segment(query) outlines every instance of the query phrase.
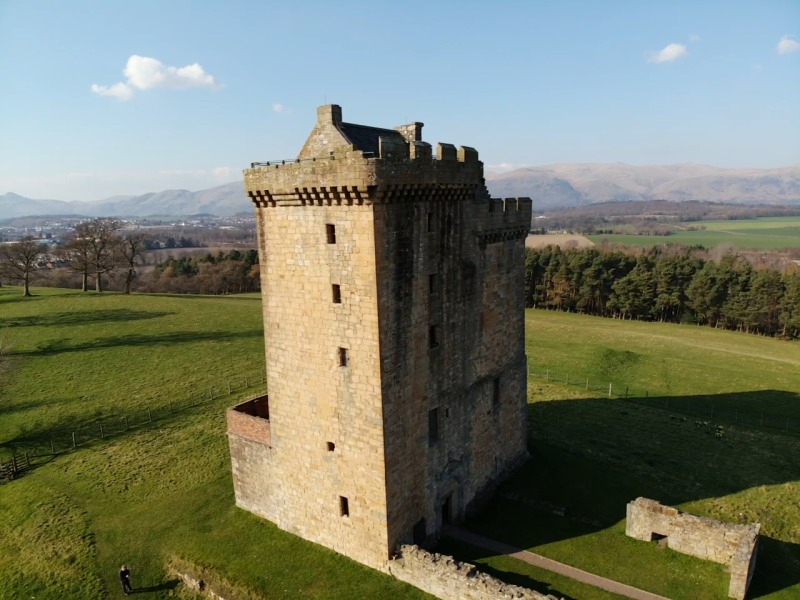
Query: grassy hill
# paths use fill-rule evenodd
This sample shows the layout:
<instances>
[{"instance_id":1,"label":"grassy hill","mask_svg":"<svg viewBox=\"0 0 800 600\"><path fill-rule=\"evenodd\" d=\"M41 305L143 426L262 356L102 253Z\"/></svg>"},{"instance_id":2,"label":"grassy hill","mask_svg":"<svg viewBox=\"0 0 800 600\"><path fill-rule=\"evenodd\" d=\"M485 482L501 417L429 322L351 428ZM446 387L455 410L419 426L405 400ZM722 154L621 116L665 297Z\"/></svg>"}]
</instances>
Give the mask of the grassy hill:
<instances>
[{"instance_id":1,"label":"grassy hill","mask_svg":"<svg viewBox=\"0 0 800 600\"><path fill-rule=\"evenodd\" d=\"M241 597L296 598L425 598L424 593L281 531L267 522L234 507L223 410L246 395L262 391L263 349L259 298L79 294L65 290L35 289L36 297L24 300L16 288L0 288L0 347L10 348L0 363L0 461L21 453L41 454L25 477L0 485L0 598L96 600L119 594L116 571L124 561L132 568L134 586L146 589L152 599L183 593L165 567L169 561L182 560L226 583ZM800 436L780 425L800 418L800 345L752 336L692 327L607 320L552 312L527 312L532 462L504 487L483 516L468 526L552 557L678 599L724 598L728 579L720 567L624 537L624 504L641 494L714 518L761 521L765 536L752 596L780 599L800 598ZM562 578L450 543L445 547L514 582L581 600L615 597ZM553 507L565 508L564 517L553 515ZM77 449L70 447L77 430Z\"/></svg>"}]
</instances>

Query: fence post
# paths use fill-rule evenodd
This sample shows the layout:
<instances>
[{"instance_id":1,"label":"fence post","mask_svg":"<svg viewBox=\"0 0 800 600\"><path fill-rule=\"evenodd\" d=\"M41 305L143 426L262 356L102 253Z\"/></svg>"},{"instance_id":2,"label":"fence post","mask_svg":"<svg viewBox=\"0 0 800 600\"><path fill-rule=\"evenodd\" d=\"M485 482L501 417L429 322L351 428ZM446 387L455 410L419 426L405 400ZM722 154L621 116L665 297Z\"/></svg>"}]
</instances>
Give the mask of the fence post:
<instances>
[{"instance_id":1,"label":"fence post","mask_svg":"<svg viewBox=\"0 0 800 600\"><path fill-rule=\"evenodd\" d=\"M99 424L100 430L100 435L101 439L104 439L104 432L103 428L102 423Z\"/></svg>"},{"instance_id":2,"label":"fence post","mask_svg":"<svg viewBox=\"0 0 800 600\"><path fill-rule=\"evenodd\" d=\"M586 390L589 390L589 379L587 376L586 383Z\"/></svg>"},{"instance_id":3,"label":"fence post","mask_svg":"<svg viewBox=\"0 0 800 600\"><path fill-rule=\"evenodd\" d=\"M248 388L249 386L249 381L247 376L245 376L245 388Z\"/></svg>"},{"instance_id":4,"label":"fence post","mask_svg":"<svg viewBox=\"0 0 800 600\"><path fill-rule=\"evenodd\" d=\"M170 413L171 412L173 412L173 410L171 400L168 400L168 405Z\"/></svg>"},{"instance_id":5,"label":"fence post","mask_svg":"<svg viewBox=\"0 0 800 600\"><path fill-rule=\"evenodd\" d=\"M27 469L30 469L30 460L28 452L25 452L25 456L26 466Z\"/></svg>"},{"instance_id":6,"label":"fence post","mask_svg":"<svg viewBox=\"0 0 800 600\"><path fill-rule=\"evenodd\" d=\"M148 407L147 411L148 413L148 421L151 422L152 422L152 418L151 411Z\"/></svg>"},{"instance_id":7,"label":"fence post","mask_svg":"<svg viewBox=\"0 0 800 600\"><path fill-rule=\"evenodd\" d=\"M613 384L609 383L608 397L611 397L612 393L612 385Z\"/></svg>"},{"instance_id":8,"label":"fence post","mask_svg":"<svg viewBox=\"0 0 800 600\"><path fill-rule=\"evenodd\" d=\"M73 449L76 448L76 437L75 432L72 432L72 445Z\"/></svg>"},{"instance_id":9,"label":"fence post","mask_svg":"<svg viewBox=\"0 0 800 600\"><path fill-rule=\"evenodd\" d=\"M55 455L54 442L52 438L51 437L50 443L51 447L51 451L52 455Z\"/></svg>"},{"instance_id":10,"label":"fence post","mask_svg":"<svg viewBox=\"0 0 800 600\"><path fill-rule=\"evenodd\" d=\"M229 380L227 383L228 390L228 394L229 396L232 392L231 384Z\"/></svg>"},{"instance_id":11,"label":"fence post","mask_svg":"<svg viewBox=\"0 0 800 600\"><path fill-rule=\"evenodd\" d=\"M128 417L126 416L124 416L125 430L127 431L129 428Z\"/></svg>"},{"instance_id":12,"label":"fence post","mask_svg":"<svg viewBox=\"0 0 800 600\"><path fill-rule=\"evenodd\" d=\"M210 400L213 400L214 398L213 391L214 393L213 387L209 389L209 394Z\"/></svg>"},{"instance_id":13,"label":"fence post","mask_svg":"<svg viewBox=\"0 0 800 600\"><path fill-rule=\"evenodd\" d=\"M546 372L546 381L549 382L549 369L547 369Z\"/></svg>"}]
</instances>

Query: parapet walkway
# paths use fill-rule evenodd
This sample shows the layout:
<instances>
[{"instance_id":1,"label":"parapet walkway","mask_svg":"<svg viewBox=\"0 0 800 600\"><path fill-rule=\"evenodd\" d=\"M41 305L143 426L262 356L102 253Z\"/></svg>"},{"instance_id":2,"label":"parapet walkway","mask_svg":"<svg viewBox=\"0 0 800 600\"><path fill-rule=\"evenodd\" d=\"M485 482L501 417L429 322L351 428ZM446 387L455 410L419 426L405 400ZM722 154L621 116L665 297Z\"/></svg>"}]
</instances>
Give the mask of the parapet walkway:
<instances>
[{"instance_id":1,"label":"parapet walkway","mask_svg":"<svg viewBox=\"0 0 800 600\"><path fill-rule=\"evenodd\" d=\"M518 548L487 538L466 530L454 527L447 527L444 532L447 537L500 554L507 555L543 569L560 574L573 579L634 600L669 600L668 598L661 596L584 571L542 556L523 549Z\"/></svg>"}]
</instances>

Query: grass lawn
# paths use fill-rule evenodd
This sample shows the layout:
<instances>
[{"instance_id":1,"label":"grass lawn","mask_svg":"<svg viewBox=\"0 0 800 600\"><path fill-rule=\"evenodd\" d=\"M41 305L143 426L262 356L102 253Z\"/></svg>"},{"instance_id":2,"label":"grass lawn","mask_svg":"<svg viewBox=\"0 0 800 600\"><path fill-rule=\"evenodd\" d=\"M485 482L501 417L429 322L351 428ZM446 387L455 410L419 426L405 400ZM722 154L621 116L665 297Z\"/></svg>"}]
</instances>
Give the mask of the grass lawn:
<instances>
[{"instance_id":1,"label":"grass lawn","mask_svg":"<svg viewBox=\"0 0 800 600\"><path fill-rule=\"evenodd\" d=\"M687 326L617 321L562 313L530 310L527 314L527 350L532 376L529 380L531 451L533 460L507 483L485 513L468 525L477 531L558 560L671 598L688 600L726 597L729 578L722 567L624 536L625 504L639 496L651 497L699 515L735 522L759 521L762 525L761 553L749 596L780 599L800 598L800 432L790 435L772 428L693 418L684 412L684 403L705 405L731 403L744 413L758 415L763 411L781 418L800 418L800 345L759 337ZM607 396L610 380L614 389L659 399L656 407ZM603 593L575 593L566 587L556 587L563 596L604 599ZM499 570L498 558L477 555L480 563ZM661 399L670 399L669 409L662 406ZM554 515L555 509L564 509L564 517ZM721 424L722 438L713 435Z\"/></svg>"},{"instance_id":2,"label":"grass lawn","mask_svg":"<svg viewBox=\"0 0 800 600\"><path fill-rule=\"evenodd\" d=\"M800 217L767 217L755 219L743 220L703 221L680 223L677 231L669 236L629 235L620 234L610 235L592 235L587 237L597 244L606 239L613 243L645 247L668 244L699 245L709 248L721 245L744 249L756 249L771 250L797 247L800 243ZM705 229L695 229L701 227Z\"/></svg>"},{"instance_id":3,"label":"grass lawn","mask_svg":"<svg viewBox=\"0 0 800 600\"><path fill-rule=\"evenodd\" d=\"M0 340L10 350L0 368L0 459L25 451L41 453L55 438L60 453L34 459L36 468L18 480L0 485L0 598L95 600L121 595L115 573L123 561L133 569L133 584L155 598L189 596L165 567L170 561L183 560L225 584L240 598L428 598L425 594L319 546L305 542L234 506L223 409L246 395L264 390L259 378L264 365L259 296L213 297L102 294L36 289L34 298L22 299L17 288L0 288ZM505 485L483 515L467 525L477 531L573 565L677 599L724 598L729 583L722 567L624 537L624 504L642 494L719 520L760 520L764 537L751 597L800 598L800 438L743 418L764 413L777 419L800 417L800 345L754 336L687 326L617 321L551 312L527 311L527 339L532 461ZM615 596L515 561L447 541L442 547L506 580L572 599L605 600ZM723 437L715 437L716 421L698 425L680 403L696 406L729 406L743 415L739 423L723 423ZM607 396L609 382L616 393L627 385L630 397L657 399L658 407ZM95 431L78 438L78 449L70 450L71 431ZM553 506L565 509L564 517L553 515ZM108 436L96 435L102 423ZM130 429L118 426L127 416Z\"/></svg>"},{"instance_id":4,"label":"grass lawn","mask_svg":"<svg viewBox=\"0 0 800 600\"><path fill-rule=\"evenodd\" d=\"M427 598L426 594L319 546L305 542L234 506L223 409L258 387L227 395L227 383L240 384L246 375L252 383L265 366L259 296L211 297L83 294L62 290L36 289L34 298L22 299L17 288L0 288L0 336L11 349L0 383L0 454L43 447L85 423L110 425L122 415L140 416L136 426L52 457L36 459L37 467L19 480L0 485L0 598L98 600L122 595L115 575L123 561L132 569L134 588L145 588L150 598L166 598L182 592L165 567L174 557L211 570L217 579L229 581L240 596L275 598ZM157 416L151 424L140 419L148 408ZM200 406L187 405L188 398L205 398ZM184 403L181 411L169 412L169 403ZM213 401L207 391L217 389Z\"/></svg>"}]
</instances>

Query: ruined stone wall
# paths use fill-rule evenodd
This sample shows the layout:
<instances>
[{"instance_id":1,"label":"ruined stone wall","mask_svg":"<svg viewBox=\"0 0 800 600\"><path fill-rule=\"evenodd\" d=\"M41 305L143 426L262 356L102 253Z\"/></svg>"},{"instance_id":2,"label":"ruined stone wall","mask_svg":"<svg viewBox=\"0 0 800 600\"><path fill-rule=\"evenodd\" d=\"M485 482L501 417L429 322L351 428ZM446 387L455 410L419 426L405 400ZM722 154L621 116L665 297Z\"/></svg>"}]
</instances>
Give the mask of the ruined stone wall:
<instances>
[{"instance_id":1,"label":"ruined stone wall","mask_svg":"<svg viewBox=\"0 0 800 600\"><path fill-rule=\"evenodd\" d=\"M726 565L731 573L729 596L743 600L752 577L757 549L758 532L761 526L757 524L743 525L721 522L709 518L694 516L645 498L638 498L627 505L626 535L635 539L651 541L660 536L666 537L668 547L676 551Z\"/></svg>"},{"instance_id":2,"label":"ruined stone wall","mask_svg":"<svg viewBox=\"0 0 800 600\"><path fill-rule=\"evenodd\" d=\"M390 561L388 570L396 578L425 591L443 600L499 600L504 599L527 600L556 600L555 596L545 595L523 587L506 584L484 573L479 572L473 565L457 561L448 556L429 553L414 546L402 546L398 557Z\"/></svg>"}]
</instances>

